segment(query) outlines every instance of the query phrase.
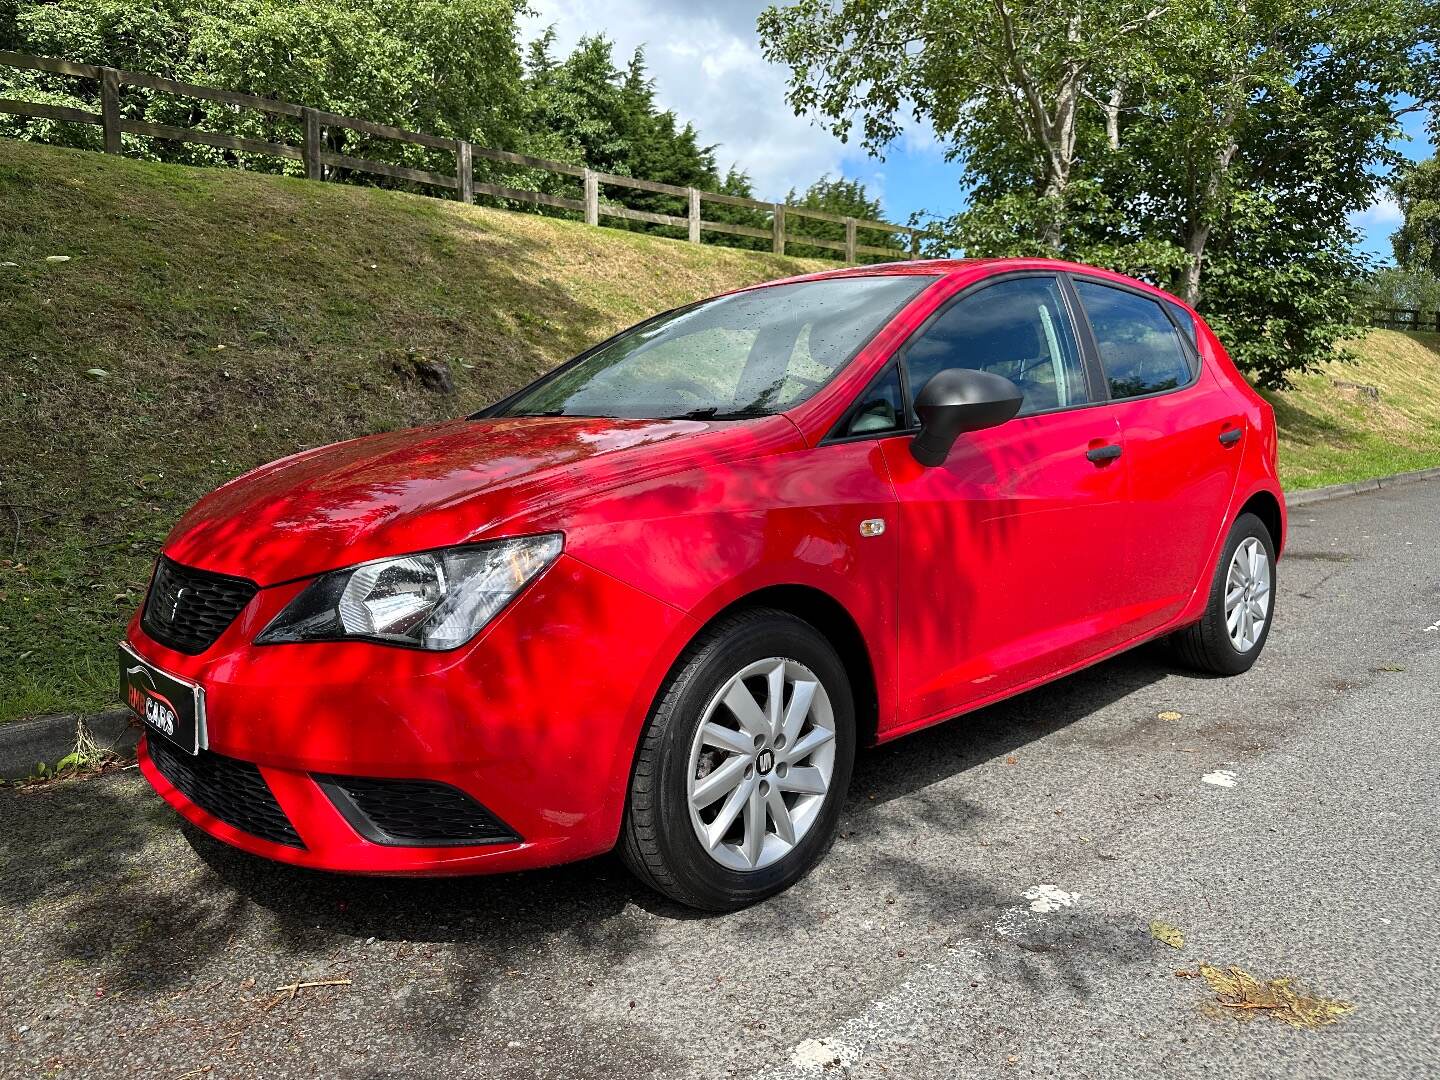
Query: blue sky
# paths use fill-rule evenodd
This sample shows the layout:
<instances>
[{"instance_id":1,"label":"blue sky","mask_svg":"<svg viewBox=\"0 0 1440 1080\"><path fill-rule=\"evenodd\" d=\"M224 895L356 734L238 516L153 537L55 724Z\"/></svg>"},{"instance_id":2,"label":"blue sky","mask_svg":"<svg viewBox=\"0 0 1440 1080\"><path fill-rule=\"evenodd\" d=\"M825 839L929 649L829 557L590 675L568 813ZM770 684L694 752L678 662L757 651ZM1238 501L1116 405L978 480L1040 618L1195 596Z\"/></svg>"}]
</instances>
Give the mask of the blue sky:
<instances>
[{"instance_id":1,"label":"blue sky","mask_svg":"<svg viewBox=\"0 0 1440 1080\"><path fill-rule=\"evenodd\" d=\"M763 60L753 26L765 0L727 0L703 4L690 0L531 0L532 13L522 27L528 39L554 24L560 50L568 50L581 35L604 33L616 43L617 59L624 61L636 47L644 45L661 106L694 123L705 141L720 144L716 154L722 170L735 163L751 174L759 198L780 199L792 187L803 188L824 174L862 179L872 195L881 197L887 220L905 222L912 212L925 211L944 218L965 206L956 166L945 161L943 151L928 128L913 125L879 162L792 112L784 99L786 72ZM1401 218L1393 202L1383 200L1352 219L1363 236L1361 250L1381 260L1390 258L1389 236ZM1401 151L1418 160L1431 154L1420 114L1405 118L1412 140L1401 145Z\"/></svg>"}]
</instances>

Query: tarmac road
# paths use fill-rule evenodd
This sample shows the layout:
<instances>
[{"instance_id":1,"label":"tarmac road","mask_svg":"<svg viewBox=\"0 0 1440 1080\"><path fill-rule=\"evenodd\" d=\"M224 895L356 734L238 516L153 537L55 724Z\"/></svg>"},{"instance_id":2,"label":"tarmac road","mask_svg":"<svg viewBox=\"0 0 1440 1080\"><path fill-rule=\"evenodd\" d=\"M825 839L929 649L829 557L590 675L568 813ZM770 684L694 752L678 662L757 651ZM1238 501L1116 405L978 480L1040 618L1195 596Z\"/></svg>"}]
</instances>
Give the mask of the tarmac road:
<instances>
[{"instance_id":1,"label":"tarmac road","mask_svg":"<svg viewBox=\"0 0 1440 1080\"><path fill-rule=\"evenodd\" d=\"M135 772L0 794L0 1074L80 1076L781 1077L1401 1077L1440 1076L1440 843L1440 483L1428 482L1308 507L1294 513L1290 547L1279 568L1278 618L1265 655L1249 676L1219 681L1174 672L1162 653L1148 649L861 757L841 839L822 867L787 895L731 917L696 917L646 894L611 859L515 877L432 882L341 879L263 864L181 828ZM1334 1025L1311 1031L1280 1024L1267 1011L1224 1008L1196 969L1202 962L1295 981L1302 990L1355 1006ZM1151 936L1155 919L1184 931L1179 950ZM349 979L280 995L277 986Z\"/></svg>"}]
</instances>

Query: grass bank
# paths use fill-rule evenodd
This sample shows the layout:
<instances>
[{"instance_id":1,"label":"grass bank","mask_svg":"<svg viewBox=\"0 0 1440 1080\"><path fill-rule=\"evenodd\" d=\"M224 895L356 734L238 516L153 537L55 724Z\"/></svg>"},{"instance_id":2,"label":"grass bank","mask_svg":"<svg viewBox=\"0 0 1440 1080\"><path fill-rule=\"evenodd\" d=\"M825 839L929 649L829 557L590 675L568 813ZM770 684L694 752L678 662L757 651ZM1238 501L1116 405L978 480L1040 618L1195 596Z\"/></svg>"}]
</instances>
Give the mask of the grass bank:
<instances>
[{"instance_id":1,"label":"grass bank","mask_svg":"<svg viewBox=\"0 0 1440 1080\"><path fill-rule=\"evenodd\" d=\"M1355 360L1329 362L1319 372L1296 378L1292 390L1266 395L1275 407L1281 435L1281 474L1287 490L1329 485L1440 465L1440 334L1374 330L1348 345Z\"/></svg>"}]
</instances>

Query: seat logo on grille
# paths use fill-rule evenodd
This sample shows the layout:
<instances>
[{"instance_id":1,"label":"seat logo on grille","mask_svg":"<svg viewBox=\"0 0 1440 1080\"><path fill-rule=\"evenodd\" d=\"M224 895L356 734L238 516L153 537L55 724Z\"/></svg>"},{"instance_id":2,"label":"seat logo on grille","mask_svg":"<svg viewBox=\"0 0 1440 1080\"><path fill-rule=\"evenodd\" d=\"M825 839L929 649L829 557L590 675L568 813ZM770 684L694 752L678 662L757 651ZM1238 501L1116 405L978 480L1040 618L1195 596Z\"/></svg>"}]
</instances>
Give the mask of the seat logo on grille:
<instances>
[{"instance_id":1,"label":"seat logo on grille","mask_svg":"<svg viewBox=\"0 0 1440 1080\"><path fill-rule=\"evenodd\" d=\"M178 615L178 609L184 595L189 591L188 586L182 586L176 592L173 599L171 609L167 621L173 623Z\"/></svg>"}]
</instances>

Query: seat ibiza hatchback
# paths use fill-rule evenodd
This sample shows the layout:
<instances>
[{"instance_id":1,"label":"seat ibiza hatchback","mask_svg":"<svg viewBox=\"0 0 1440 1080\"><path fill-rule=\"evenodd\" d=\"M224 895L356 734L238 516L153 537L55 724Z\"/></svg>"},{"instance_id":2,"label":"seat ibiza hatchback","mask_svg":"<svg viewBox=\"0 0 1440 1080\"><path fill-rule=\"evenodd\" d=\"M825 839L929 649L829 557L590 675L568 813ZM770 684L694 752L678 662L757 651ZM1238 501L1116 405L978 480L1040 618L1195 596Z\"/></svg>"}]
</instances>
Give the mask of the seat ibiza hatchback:
<instances>
[{"instance_id":1,"label":"seat ibiza hatchback","mask_svg":"<svg viewBox=\"0 0 1440 1080\"><path fill-rule=\"evenodd\" d=\"M858 746L892 739L1064 675L1147 640L1169 635L1183 661L1214 673L1239 674L1257 659L1273 621L1275 562L1285 536L1273 417L1193 310L1154 288L1101 270L1038 259L912 263L817 274L743 290L659 315L602 343L497 404L465 419L313 449L255 470L208 495L176 524L120 651L123 692L148 726L140 760L145 776L176 810L211 835L255 854L303 866L362 873L465 874L538 867L618 849L644 882L684 903L719 911L747 904L796 882L832 844Z\"/></svg>"}]
</instances>

